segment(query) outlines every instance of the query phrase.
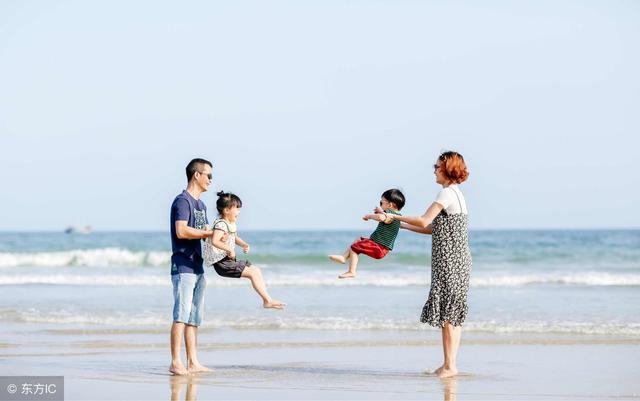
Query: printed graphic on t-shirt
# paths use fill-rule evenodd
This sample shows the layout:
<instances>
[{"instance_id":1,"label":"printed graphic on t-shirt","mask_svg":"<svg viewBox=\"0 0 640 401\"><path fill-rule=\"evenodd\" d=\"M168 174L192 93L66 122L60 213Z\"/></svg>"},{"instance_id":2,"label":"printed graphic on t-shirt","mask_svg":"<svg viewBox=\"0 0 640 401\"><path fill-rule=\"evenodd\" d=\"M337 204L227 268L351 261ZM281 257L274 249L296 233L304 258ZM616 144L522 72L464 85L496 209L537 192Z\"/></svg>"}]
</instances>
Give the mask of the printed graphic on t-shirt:
<instances>
[{"instance_id":1,"label":"printed graphic on t-shirt","mask_svg":"<svg viewBox=\"0 0 640 401\"><path fill-rule=\"evenodd\" d=\"M200 210L194 209L194 224L196 229L204 229L204 228L206 224L206 218L204 210Z\"/></svg>"}]
</instances>

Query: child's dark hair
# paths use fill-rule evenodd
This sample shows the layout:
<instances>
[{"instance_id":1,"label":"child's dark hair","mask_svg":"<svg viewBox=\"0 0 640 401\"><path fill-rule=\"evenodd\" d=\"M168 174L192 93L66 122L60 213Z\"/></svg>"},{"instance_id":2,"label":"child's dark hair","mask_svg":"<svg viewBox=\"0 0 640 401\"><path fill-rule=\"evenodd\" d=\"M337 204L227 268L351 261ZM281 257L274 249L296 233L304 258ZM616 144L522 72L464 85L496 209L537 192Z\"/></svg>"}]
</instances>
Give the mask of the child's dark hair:
<instances>
[{"instance_id":1,"label":"child's dark hair","mask_svg":"<svg viewBox=\"0 0 640 401\"><path fill-rule=\"evenodd\" d=\"M221 191L217 193L218 198L216 202L216 207L219 214L221 217L223 214L223 210L226 208L230 208L234 206L241 208L242 206L242 202L240 198L236 195L232 193L228 192Z\"/></svg>"},{"instance_id":2,"label":"child's dark hair","mask_svg":"<svg viewBox=\"0 0 640 401\"><path fill-rule=\"evenodd\" d=\"M405 203L405 198L403 194L400 190L396 189L389 189L383 193L381 197L385 199L389 202L390 202L394 203L398 210L400 210L404 207Z\"/></svg>"}]
</instances>

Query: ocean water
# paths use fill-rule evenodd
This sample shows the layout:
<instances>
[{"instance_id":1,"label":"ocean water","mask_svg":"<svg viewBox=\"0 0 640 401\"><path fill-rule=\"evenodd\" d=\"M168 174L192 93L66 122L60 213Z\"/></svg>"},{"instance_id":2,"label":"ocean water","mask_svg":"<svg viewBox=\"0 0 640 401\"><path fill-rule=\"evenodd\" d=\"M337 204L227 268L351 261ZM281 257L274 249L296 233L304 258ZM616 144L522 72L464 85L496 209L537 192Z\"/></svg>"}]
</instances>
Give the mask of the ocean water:
<instances>
[{"instance_id":1,"label":"ocean water","mask_svg":"<svg viewBox=\"0 0 640 401\"><path fill-rule=\"evenodd\" d=\"M472 231L470 235L473 263L466 332L486 334L543 334L585 336L608 336L640 338L640 230L554 231ZM431 238L401 231L394 250L382 261L362 257L357 279L340 281L336 276L347 269L329 261L325 255L341 252L358 236L367 232L295 231L290 232L246 231L242 236L251 246L251 253L245 257L262 268L271 296L289 303L285 311L265 311L247 280L222 278L212 270L207 272L207 286L205 328L239 334L254 330L324 333L329 337L338 332L392 332L399 336L433 330L419 322L419 316L429 291ZM172 295L169 270L170 240L167 232L97 233L85 235L56 233L0 233L0 323L15 333L62 330L127 328L133 330L166 330L171 320Z\"/></svg>"}]
</instances>

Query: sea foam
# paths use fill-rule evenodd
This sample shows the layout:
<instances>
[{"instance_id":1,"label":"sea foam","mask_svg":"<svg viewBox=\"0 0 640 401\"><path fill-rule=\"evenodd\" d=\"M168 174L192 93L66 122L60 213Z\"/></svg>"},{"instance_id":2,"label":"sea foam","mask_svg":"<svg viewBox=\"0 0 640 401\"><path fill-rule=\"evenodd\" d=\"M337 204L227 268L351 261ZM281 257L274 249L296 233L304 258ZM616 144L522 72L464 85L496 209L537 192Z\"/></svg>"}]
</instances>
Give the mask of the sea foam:
<instances>
[{"instance_id":1,"label":"sea foam","mask_svg":"<svg viewBox=\"0 0 640 401\"><path fill-rule=\"evenodd\" d=\"M223 318L219 317L208 319L203 327L236 329L267 330L306 330L373 331L410 331L431 330L431 327L413 320L359 318L330 316L318 317L303 317L256 318ZM464 326L465 332L504 334L544 334L615 335L640 337L640 323L634 322L628 323L565 321L513 321L503 322L491 320L492 321L467 321ZM53 313L30 309L21 311L9 310L0 311L0 320L24 323L57 324L72 324L125 327L135 326L140 327L150 326L167 327L167 318L164 314L147 313L139 315L117 312L96 314L59 311Z\"/></svg>"},{"instance_id":2,"label":"sea foam","mask_svg":"<svg viewBox=\"0 0 640 401\"><path fill-rule=\"evenodd\" d=\"M336 272L331 270L302 272L295 274L285 274L264 268L266 282L272 287L330 287L337 286L406 287L415 286L426 287L430 284L428 275L405 271L394 274L375 272L363 272L354 280L340 280L336 278ZM515 287L537 285L583 286L640 286L640 274L615 274L599 272L584 272L580 273L496 274L483 273L471 276L470 284L472 288L499 287ZM32 284L55 285L108 286L172 286L167 268L166 273L144 274L135 273L127 274L71 274L67 273L51 274L0 274L0 285L25 285ZM224 278L218 276L210 270L206 275L208 286L215 287L245 286L244 280Z\"/></svg>"},{"instance_id":3,"label":"sea foam","mask_svg":"<svg viewBox=\"0 0 640 401\"><path fill-rule=\"evenodd\" d=\"M9 267L28 266L32 267L93 266L101 267L112 266L168 266L171 256L171 252L151 251L135 251L119 248L97 248L99 249L75 250L52 252L6 252L0 253L0 267Z\"/></svg>"}]
</instances>

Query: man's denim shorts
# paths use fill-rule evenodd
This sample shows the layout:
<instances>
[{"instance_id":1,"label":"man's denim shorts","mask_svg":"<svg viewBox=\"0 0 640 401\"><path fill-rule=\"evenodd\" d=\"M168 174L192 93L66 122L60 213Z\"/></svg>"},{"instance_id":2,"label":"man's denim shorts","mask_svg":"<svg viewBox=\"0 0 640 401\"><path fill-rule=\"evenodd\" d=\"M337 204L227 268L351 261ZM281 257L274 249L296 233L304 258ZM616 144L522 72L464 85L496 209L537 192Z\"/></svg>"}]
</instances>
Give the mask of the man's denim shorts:
<instances>
[{"instance_id":1,"label":"man's denim shorts","mask_svg":"<svg viewBox=\"0 0 640 401\"><path fill-rule=\"evenodd\" d=\"M204 296L206 285L206 280L204 274L180 273L171 276L172 280L174 301L173 314L173 321L195 326L201 325L204 313Z\"/></svg>"}]
</instances>

